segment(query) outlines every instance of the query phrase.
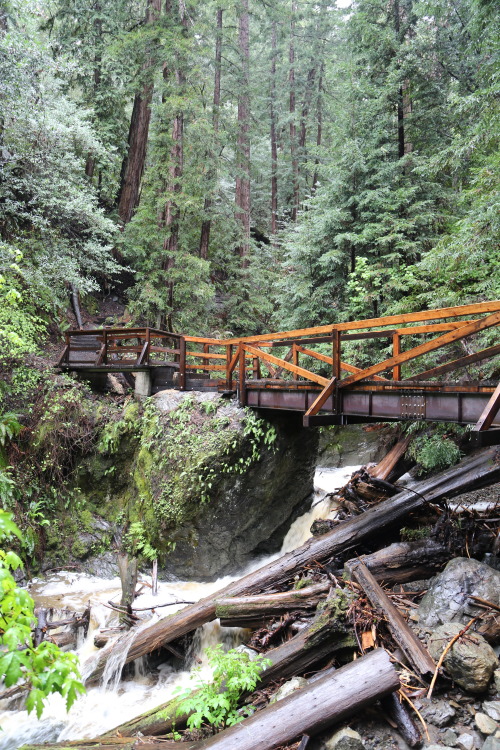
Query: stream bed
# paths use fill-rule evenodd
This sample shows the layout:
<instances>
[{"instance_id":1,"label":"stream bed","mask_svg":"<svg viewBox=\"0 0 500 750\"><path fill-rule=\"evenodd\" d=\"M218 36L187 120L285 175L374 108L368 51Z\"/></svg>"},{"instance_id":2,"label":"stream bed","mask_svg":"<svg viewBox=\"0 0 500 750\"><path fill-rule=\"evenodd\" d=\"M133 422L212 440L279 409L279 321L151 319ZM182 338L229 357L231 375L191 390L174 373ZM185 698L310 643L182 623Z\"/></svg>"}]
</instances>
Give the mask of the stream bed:
<instances>
[{"instance_id":1,"label":"stream bed","mask_svg":"<svg viewBox=\"0 0 500 750\"><path fill-rule=\"evenodd\" d=\"M245 631L235 628L221 628L218 620L203 626L196 632L184 669L176 670L169 664L160 665L153 673L146 673L142 659L134 662L134 676L121 680L121 664L106 670L100 685L88 688L86 694L79 698L67 714L63 699L58 695L49 696L41 720L23 710L15 710L17 699L0 702L0 750L14 750L27 743L51 742L95 737L134 717L167 701L172 697L176 688L190 684L190 669L196 665L208 678L209 670L205 655L206 647L221 642L229 649L239 644ZM61 571L30 584L29 590L37 605L63 612L71 611L82 612L91 604L91 621L87 636L79 638L77 651L83 677L88 670L97 651L93 643L95 630L116 624L116 614L105 604L110 600L119 601L121 593L119 578L106 579L70 571ZM256 560L250 568L208 583L179 581L158 583L158 596L153 597L148 589L135 600L134 607L139 608L179 601L194 602L219 590L235 579L300 546L310 537L310 526L315 519L328 517L335 509L329 494L343 486L358 466L347 466L336 469L316 469L315 488L310 510L293 523L283 542L281 551L273 556ZM144 626L181 608L186 604L175 605L157 610L156 614L141 613L145 619ZM139 579L148 582L147 575Z\"/></svg>"}]
</instances>

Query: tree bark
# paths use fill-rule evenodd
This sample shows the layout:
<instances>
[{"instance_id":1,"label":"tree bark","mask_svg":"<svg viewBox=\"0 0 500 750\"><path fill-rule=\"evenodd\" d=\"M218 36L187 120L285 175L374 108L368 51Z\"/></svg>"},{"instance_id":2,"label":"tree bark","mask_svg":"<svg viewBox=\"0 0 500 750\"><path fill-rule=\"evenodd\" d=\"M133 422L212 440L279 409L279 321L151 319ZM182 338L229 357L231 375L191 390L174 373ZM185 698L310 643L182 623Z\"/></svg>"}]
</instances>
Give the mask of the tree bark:
<instances>
[{"instance_id":1,"label":"tree bark","mask_svg":"<svg viewBox=\"0 0 500 750\"><path fill-rule=\"evenodd\" d=\"M292 194L291 217L292 221L296 221L298 212L299 202L299 174L297 148L296 124L295 120L296 110L295 69L295 18L297 7L295 0L292 0L290 30L289 61L289 111L290 123L289 127L290 135L290 149L292 169Z\"/></svg>"},{"instance_id":2,"label":"tree bark","mask_svg":"<svg viewBox=\"0 0 500 750\"><path fill-rule=\"evenodd\" d=\"M317 584L306 588L281 593L255 596L222 598L216 600L216 617L220 619L222 627L235 627L252 628L259 627L273 617L278 617L287 612L301 612L310 611L316 607L322 595L326 595L330 584Z\"/></svg>"},{"instance_id":3,"label":"tree bark","mask_svg":"<svg viewBox=\"0 0 500 750\"><path fill-rule=\"evenodd\" d=\"M217 8L215 64L213 106L212 122L214 134L219 133L219 116L221 85L222 40L223 16L223 8ZM205 199L204 204L204 215L206 217L202 223L200 241L200 257L206 260L208 257L211 227L211 220L208 216L212 206L212 196L208 195ZM210 181L216 180L217 171L214 165L210 171L209 177ZM213 162L214 154L209 154L210 157Z\"/></svg>"},{"instance_id":4,"label":"tree bark","mask_svg":"<svg viewBox=\"0 0 500 750\"><path fill-rule=\"evenodd\" d=\"M229 596L252 595L262 592L266 587L280 585L286 582L301 569L303 565L311 561L321 562L346 549L352 549L381 529L402 524L406 516L428 502L437 501L445 496L450 497L473 488L493 483L500 477L500 464L496 463L496 448L489 448L470 457L459 464L420 484L416 489L403 492L370 508L359 516L341 523L330 532L316 539L311 539L299 548L232 583L217 593L155 623L149 628L138 633L128 652L126 663L153 651L215 618L216 599ZM107 655L100 654L88 679L95 681L102 673Z\"/></svg>"},{"instance_id":5,"label":"tree bark","mask_svg":"<svg viewBox=\"0 0 500 750\"><path fill-rule=\"evenodd\" d=\"M145 164L151 112L150 108L153 92L153 82L148 82L143 87L141 92L135 95L128 137L128 152L122 164L120 186L118 196L118 212L120 219L124 225L129 222L139 202L140 186ZM148 6L146 16L146 24L153 24L157 22L161 11L161 0L148 0ZM153 61L151 57L144 63L143 74L149 74L153 65Z\"/></svg>"},{"instance_id":6,"label":"tree bark","mask_svg":"<svg viewBox=\"0 0 500 750\"><path fill-rule=\"evenodd\" d=\"M271 78L270 101L270 132L271 154L271 233L274 237L277 232L278 194L278 180L277 171L278 167L277 150L276 115L274 103L276 96L276 65L277 43L277 35L276 22L273 21L272 29L271 54Z\"/></svg>"},{"instance_id":7,"label":"tree bark","mask_svg":"<svg viewBox=\"0 0 500 750\"><path fill-rule=\"evenodd\" d=\"M322 109L322 92L324 69L324 62L322 62L320 68L318 83L318 89L316 109L317 135L316 133L316 145L318 152L322 142L322 118L323 114ZM315 192L317 188L319 177L319 156L317 152L315 160L315 169L312 181L312 191Z\"/></svg>"},{"instance_id":8,"label":"tree bark","mask_svg":"<svg viewBox=\"0 0 500 750\"><path fill-rule=\"evenodd\" d=\"M241 71L240 85L238 97L238 130L237 153L236 201L236 218L241 225L242 233L242 240L238 248L238 252L243 266L247 264L247 259L250 243L250 143L249 132L250 110L249 73L249 19L248 0L241 0L241 9L239 17L239 48Z\"/></svg>"},{"instance_id":9,"label":"tree bark","mask_svg":"<svg viewBox=\"0 0 500 750\"><path fill-rule=\"evenodd\" d=\"M427 650L415 634L409 627L400 613L363 563L361 561L351 569L353 576L362 588L373 606L382 617L386 619L389 628L394 638L410 662L421 675L433 675L436 666L434 661Z\"/></svg>"},{"instance_id":10,"label":"tree bark","mask_svg":"<svg viewBox=\"0 0 500 750\"><path fill-rule=\"evenodd\" d=\"M431 576L444 567L452 555L445 545L431 539L426 539L421 541L396 543L369 555L364 555L361 559L376 580L392 585L413 580L417 580ZM351 573L359 559L352 559L345 564L345 569Z\"/></svg>"}]
</instances>

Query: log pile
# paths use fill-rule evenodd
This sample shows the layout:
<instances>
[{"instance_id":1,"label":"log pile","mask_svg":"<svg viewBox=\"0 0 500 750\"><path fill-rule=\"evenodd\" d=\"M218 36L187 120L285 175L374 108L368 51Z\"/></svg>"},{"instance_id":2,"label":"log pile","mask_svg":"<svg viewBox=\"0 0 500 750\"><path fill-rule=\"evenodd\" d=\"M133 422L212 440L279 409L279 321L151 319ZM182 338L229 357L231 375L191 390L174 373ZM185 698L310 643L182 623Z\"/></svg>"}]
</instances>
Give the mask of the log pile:
<instances>
[{"instance_id":1,"label":"log pile","mask_svg":"<svg viewBox=\"0 0 500 750\"><path fill-rule=\"evenodd\" d=\"M365 498L365 506L321 536L309 540L305 545L236 581L214 594L139 631L130 645L126 662L154 652L216 617L227 627L248 627L254 631L247 645L270 660L252 696L242 696L242 701L252 702L257 709L251 717L207 739L185 734L181 747L191 750L271 750L292 742L305 749L309 738L377 700L410 747L418 747L423 739L402 700L406 694L394 665L405 657L422 684L429 683L437 666L408 625L399 605L404 601L387 587L431 575L444 566L455 550L442 535L411 542L397 542L377 550L384 531L401 528L412 514L432 511L438 520L443 513L435 504L471 488L487 485L500 479L500 459L494 447L472 456L457 466L421 483L416 489L393 492L387 487L382 499ZM169 741L172 728L183 733L188 716L180 714L178 698L117 727L94 741L63 743L74 750L111 747L163 749L180 745ZM305 676L309 683L288 697L268 706L269 695L286 680L297 675ZM394 468L393 459L371 477L360 475L370 488L375 481L384 482ZM120 648L120 638L108 651L99 655L91 676L95 681L103 671L106 656ZM363 555L370 540L375 550ZM63 746L46 745L46 750ZM402 455L400 446L393 455ZM442 528L442 517L435 528Z\"/></svg>"}]
</instances>

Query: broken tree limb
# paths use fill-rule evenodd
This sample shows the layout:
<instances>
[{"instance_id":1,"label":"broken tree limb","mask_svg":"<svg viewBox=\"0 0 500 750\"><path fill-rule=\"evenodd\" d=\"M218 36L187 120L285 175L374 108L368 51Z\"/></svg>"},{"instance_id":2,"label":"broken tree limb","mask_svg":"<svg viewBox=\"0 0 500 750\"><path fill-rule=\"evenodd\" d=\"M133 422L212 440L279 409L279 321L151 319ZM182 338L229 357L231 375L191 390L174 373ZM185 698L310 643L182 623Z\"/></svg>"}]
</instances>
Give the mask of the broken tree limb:
<instances>
[{"instance_id":1,"label":"broken tree limb","mask_svg":"<svg viewBox=\"0 0 500 750\"><path fill-rule=\"evenodd\" d=\"M361 558L363 562L377 581L383 581L392 585L398 583L426 578L440 570L444 567L452 555L444 544L431 539L425 539L420 541L395 543L371 554L365 555ZM358 558L346 562L344 567L351 575L353 567L357 565Z\"/></svg>"},{"instance_id":2,"label":"broken tree limb","mask_svg":"<svg viewBox=\"0 0 500 750\"><path fill-rule=\"evenodd\" d=\"M422 737L419 730L408 711L406 707L402 702L400 698L399 692L394 692L381 701L382 707L390 719L394 721L397 726L399 732L407 744L411 748L419 747L422 743Z\"/></svg>"},{"instance_id":3,"label":"broken tree limb","mask_svg":"<svg viewBox=\"0 0 500 750\"><path fill-rule=\"evenodd\" d=\"M353 548L381 529L391 525L401 525L406 516L429 501L438 501L446 497L451 497L467 490L495 482L500 478L500 463L497 457L497 448L484 449L453 467L419 484L418 490L408 489L351 519L341 523L325 535L308 540L304 545L230 584L220 591L178 612L156 622L148 628L140 630L129 646L125 664L158 649L163 645L197 628L207 622L215 619L216 600L224 597L258 594L268 587L284 584L307 563L314 560L321 562L342 551ZM91 668L88 681L98 679L110 654L123 647L119 639L113 648L105 653L100 653Z\"/></svg>"},{"instance_id":4,"label":"broken tree limb","mask_svg":"<svg viewBox=\"0 0 500 750\"><path fill-rule=\"evenodd\" d=\"M422 675L433 674L436 666L431 656L416 635L409 627L403 617L377 582L365 565L361 561L356 565L352 567L352 575L362 588L373 606L379 614L385 617L390 630L395 640L415 669Z\"/></svg>"},{"instance_id":5,"label":"broken tree limb","mask_svg":"<svg viewBox=\"0 0 500 750\"><path fill-rule=\"evenodd\" d=\"M382 460L376 465L367 469L368 472L372 477L383 480L387 479L400 459L406 451L412 438L406 437L400 440L393 446Z\"/></svg>"},{"instance_id":6,"label":"broken tree limb","mask_svg":"<svg viewBox=\"0 0 500 750\"><path fill-rule=\"evenodd\" d=\"M325 584L318 584L298 590L294 590L275 594L220 598L216 599L216 617L220 619L222 627L235 627L252 628L261 626L272 617L278 617L284 613L292 611L303 612L315 609L322 595L326 595L330 587L330 583Z\"/></svg>"},{"instance_id":7,"label":"broken tree limb","mask_svg":"<svg viewBox=\"0 0 500 750\"><path fill-rule=\"evenodd\" d=\"M134 737L115 737L113 738L107 738L87 739L72 741L66 740L60 743L27 745L23 745L19 750L145 750L155 747L145 739ZM202 750L203 744L197 741L184 743L181 746L178 742L162 740L161 744L155 745L163 750L179 750L179 746L184 750Z\"/></svg>"}]
</instances>

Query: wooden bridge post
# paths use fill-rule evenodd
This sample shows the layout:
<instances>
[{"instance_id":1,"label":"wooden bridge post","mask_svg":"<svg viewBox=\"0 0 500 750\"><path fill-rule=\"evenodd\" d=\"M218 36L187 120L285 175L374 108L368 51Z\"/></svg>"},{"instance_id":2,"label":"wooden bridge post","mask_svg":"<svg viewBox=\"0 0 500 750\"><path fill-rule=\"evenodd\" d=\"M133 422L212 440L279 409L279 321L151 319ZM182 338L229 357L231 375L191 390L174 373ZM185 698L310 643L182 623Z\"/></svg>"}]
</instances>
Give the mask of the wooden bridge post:
<instances>
[{"instance_id":1,"label":"wooden bridge post","mask_svg":"<svg viewBox=\"0 0 500 750\"><path fill-rule=\"evenodd\" d=\"M151 331L149 327L146 330L146 338L147 348L146 350L145 361L148 366L150 363L150 353L151 335Z\"/></svg>"},{"instance_id":2,"label":"wooden bridge post","mask_svg":"<svg viewBox=\"0 0 500 750\"><path fill-rule=\"evenodd\" d=\"M230 345L226 345L226 390L232 390L233 386L233 379L232 372L230 372L230 367L233 354L233 346L229 344Z\"/></svg>"},{"instance_id":3,"label":"wooden bridge post","mask_svg":"<svg viewBox=\"0 0 500 750\"><path fill-rule=\"evenodd\" d=\"M299 365L299 351L298 351L296 343L292 343L292 363L295 367Z\"/></svg>"},{"instance_id":4,"label":"wooden bridge post","mask_svg":"<svg viewBox=\"0 0 500 750\"><path fill-rule=\"evenodd\" d=\"M332 378L336 378L337 381L339 381L341 372L341 335L338 329L334 329L332 332Z\"/></svg>"},{"instance_id":5,"label":"wooden bridge post","mask_svg":"<svg viewBox=\"0 0 500 750\"><path fill-rule=\"evenodd\" d=\"M242 343L240 343L238 348L239 352L239 405L243 407L246 405L246 388L245 379L246 375L245 362L245 351L244 347Z\"/></svg>"},{"instance_id":6,"label":"wooden bridge post","mask_svg":"<svg viewBox=\"0 0 500 750\"><path fill-rule=\"evenodd\" d=\"M395 332L392 337L393 351L393 357L398 356L401 352L401 336ZM401 381L401 366L402 365L398 364L393 367L393 381Z\"/></svg>"},{"instance_id":7,"label":"wooden bridge post","mask_svg":"<svg viewBox=\"0 0 500 750\"><path fill-rule=\"evenodd\" d=\"M184 336L181 336L179 340L179 390L185 390L186 386L186 342Z\"/></svg>"},{"instance_id":8,"label":"wooden bridge post","mask_svg":"<svg viewBox=\"0 0 500 750\"><path fill-rule=\"evenodd\" d=\"M103 362L106 366L107 362L107 356L108 354L107 349L108 347L107 332L105 328L103 330Z\"/></svg>"}]
</instances>

